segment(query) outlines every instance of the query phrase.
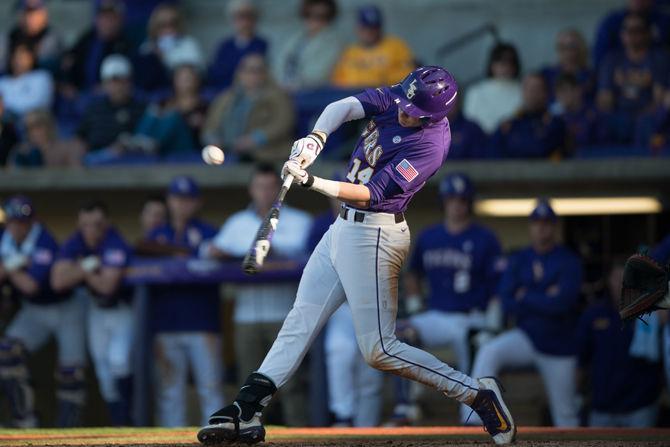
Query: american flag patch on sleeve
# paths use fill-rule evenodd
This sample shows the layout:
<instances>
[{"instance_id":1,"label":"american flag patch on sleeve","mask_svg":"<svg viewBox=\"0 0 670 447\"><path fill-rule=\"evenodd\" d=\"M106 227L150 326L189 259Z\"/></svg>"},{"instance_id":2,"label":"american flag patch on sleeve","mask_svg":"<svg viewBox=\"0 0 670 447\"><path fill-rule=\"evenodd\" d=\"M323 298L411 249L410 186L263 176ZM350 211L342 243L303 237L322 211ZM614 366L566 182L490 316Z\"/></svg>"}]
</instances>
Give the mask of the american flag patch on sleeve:
<instances>
[{"instance_id":1,"label":"american flag patch on sleeve","mask_svg":"<svg viewBox=\"0 0 670 447\"><path fill-rule=\"evenodd\" d=\"M419 173L407 159L403 159L401 162L396 165L396 169L407 182L411 182L413 180L417 177Z\"/></svg>"}]
</instances>

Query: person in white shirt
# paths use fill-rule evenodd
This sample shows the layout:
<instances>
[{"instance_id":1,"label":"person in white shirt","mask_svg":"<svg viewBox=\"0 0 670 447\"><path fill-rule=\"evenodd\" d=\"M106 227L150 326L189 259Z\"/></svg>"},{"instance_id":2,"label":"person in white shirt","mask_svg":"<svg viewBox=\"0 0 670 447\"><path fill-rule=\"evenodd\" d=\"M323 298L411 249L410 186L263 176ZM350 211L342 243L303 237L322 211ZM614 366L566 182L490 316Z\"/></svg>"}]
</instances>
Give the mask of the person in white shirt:
<instances>
[{"instance_id":1,"label":"person in white shirt","mask_svg":"<svg viewBox=\"0 0 670 447\"><path fill-rule=\"evenodd\" d=\"M298 281L294 283L252 284L237 287L235 295L236 301L234 318L238 376L244 378L256 369L271 346L293 304L297 291ZM232 257L239 258L245 256L252 244L262 220L269 210L280 188L281 182L279 175L272 165L259 164L253 173L249 188L249 192L252 202L249 207L234 214L228 218L213 241L210 250L212 256L219 259ZM272 255L285 258L295 258L304 254L312 221L311 215L284 204L281 211L281 222L272 238ZM300 373L282 389L284 396L281 400L284 423L291 426L305 426L308 422L306 391L306 386L300 382L304 380Z\"/></svg>"},{"instance_id":2,"label":"person in white shirt","mask_svg":"<svg viewBox=\"0 0 670 447\"><path fill-rule=\"evenodd\" d=\"M487 69L486 78L474 84L466 91L463 110L465 116L479 125L486 133L491 134L496 130L501 122L513 116L519 109L521 105L521 86L520 79L521 69L519 57L516 48L510 44L504 43L498 43L491 52Z\"/></svg>"},{"instance_id":3,"label":"person in white shirt","mask_svg":"<svg viewBox=\"0 0 670 447\"><path fill-rule=\"evenodd\" d=\"M28 44L23 43L15 46L10 56L9 71L7 75L0 77L0 94L4 99L5 108L9 112L19 117L33 110L50 108L53 100L53 79L48 71L41 69L36 69L37 57L34 51Z\"/></svg>"}]
</instances>

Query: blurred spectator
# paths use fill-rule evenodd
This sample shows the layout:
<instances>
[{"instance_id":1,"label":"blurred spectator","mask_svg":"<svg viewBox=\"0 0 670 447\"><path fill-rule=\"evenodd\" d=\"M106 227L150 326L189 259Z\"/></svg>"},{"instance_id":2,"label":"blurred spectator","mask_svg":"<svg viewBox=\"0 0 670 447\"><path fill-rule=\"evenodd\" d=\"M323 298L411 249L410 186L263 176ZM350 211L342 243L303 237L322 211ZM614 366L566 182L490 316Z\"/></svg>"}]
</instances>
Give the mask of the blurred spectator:
<instances>
[{"instance_id":1,"label":"blurred spectator","mask_svg":"<svg viewBox=\"0 0 670 447\"><path fill-rule=\"evenodd\" d=\"M250 54L243 58L238 68L234 85L218 96L213 102L208 112L202 133L202 144L213 144L226 149L228 153L242 160L271 160L278 161L286 158L286 149L291 143L294 120L293 105L287 94L278 87L269 75L265 59L260 54Z\"/></svg>"},{"instance_id":2,"label":"blurred spectator","mask_svg":"<svg viewBox=\"0 0 670 447\"><path fill-rule=\"evenodd\" d=\"M521 73L520 60L516 49L513 45L506 43L498 43L491 51L486 72L486 78L470 86L466 92L463 109L465 117L477 123L486 133L490 134L494 132L500 123L514 115L521 104L522 92L519 80Z\"/></svg>"},{"instance_id":3,"label":"blurred spectator","mask_svg":"<svg viewBox=\"0 0 670 447\"><path fill-rule=\"evenodd\" d=\"M376 5L368 5L360 8L358 12L358 19L357 34L358 42L346 48L334 69L332 80L333 84L338 87L349 88L365 87L394 84L402 80L415 67L413 54L405 42L397 37L384 34L382 12Z\"/></svg>"},{"instance_id":4,"label":"blurred spectator","mask_svg":"<svg viewBox=\"0 0 670 447\"><path fill-rule=\"evenodd\" d=\"M651 27L651 38L653 44L663 45L668 43L670 36L670 17L666 14L661 12L656 6L657 1L653 0L628 0L626 8L613 11L606 16L599 25L597 29L593 51L593 58L596 67L600 67L600 65L608 53L621 50L623 41L621 31L625 17L632 13L641 15L647 17Z\"/></svg>"},{"instance_id":5,"label":"blurred spectator","mask_svg":"<svg viewBox=\"0 0 670 447\"><path fill-rule=\"evenodd\" d=\"M132 72L130 62L124 56L114 54L105 58L101 68L101 78L103 82L103 96L92 100L87 108L77 131L78 136L85 146L90 155L100 151L105 148L114 155L122 154L125 150L130 136L134 131L145 109L144 104L134 97L133 87L131 78Z\"/></svg>"},{"instance_id":6,"label":"blurred spectator","mask_svg":"<svg viewBox=\"0 0 670 447\"><path fill-rule=\"evenodd\" d=\"M81 426L81 417L86 395L84 374L87 361L85 349L84 310L81 301L69 296L54 293L49 284L49 277L58 249L58 245L47 229L36 219L34 207L30 200L23 196L14 196L5 203L4 210L7 221L7 227L0 240L0 286L10 288L12 296L19 300L21 307L0 339L0 384L9 402L12 426L22 428L35 427L38 423L34 405L35 397L26 358L43 347L53 336L57 341L58 351L56 378L56 395L58 410L56 425L60 427Z\"/></svg>"},{"instance_id":7,"label":"blurred spectator","mask_svg":"<svg viewBox=\"0 0 670 447\"><path fill-rule=\"evenodd\" d=\"M462 102L457 97L456 104L449 113L448 117L451 136L451 143L448 155L449 159L466 159L487 158L489 151L488 137L477 123L466 118L462 111Z\"/></svg>"},{"instance_id":8,"label":"blurred spectator","mask_svg":"<svg viewBox=\"0 0 670 447\"><path fill-rule=\"evenodd\" d=\"M19 141L19 136L11 120L10 120L5 112L4 101L2 94L0 92L0 167L5 166L11 151Z\"/></svg>"},{"instance_id":9,"label":"blurred spectator","mask_svg":"<svg viewBox=\"0 0 670 447\"><path fill-rule=\"evenodd\" d=\"M24 43L34 48L37 58L37 65L42 68L54 69L61 50L61 39L49 25L49 14L45 4L45 0L21 0L18 2L19 10L17 23L10 31L5 42L0 43L0 65L4 67L7 63L7 55L12 53L14 48L20 43Z\"/></svg>"},{"instance_id":10,"label":"blurred spectator","mask_svg":"<svg viewBox=\"0 0 670 447\"><path fill-rule=\"evenodd\" d=\"M20 117L30 111L40 108L48 108L53 104L54 88L52 76L48 71L36 68L36 56L32 47L25 43L18 43L10 54L10 64L8 74L0 78L0 94L3 98L5 107L8 112Z\"/></svg>"},{"instance_id":11,"label":"blurred spectator","mask_svg":"<svg viewBox=\"0 0 670 447\"><path fill-rule=\"evenodd\" d=\"M475 188L470 178L461 173L452 173L443 178L439 186L442 214L440 222L427 228L418 236L405 278L405 308L409 318L399 326L399 336L407 341L427 348L449 346L455 354L457 369L467 374L470 372L472 355L471 336L482 331L500 331L502 323L500 316L500 303L494 299L501 273L501 250L499 241L492 230L474 221L473 211ZM394 412L394 418L403 422L417 422L402 413L402 405L411 404L409 408L416 406L407 392L405 396L396 396L399 404ZM428 287L423 287L424 281Z\"/></svg>"},{"instance_id":12,"label":"blurred spectator","mask_svg":"<svg viewBox=\"0 0 670 447\"><path fill-rule=\"evenodd\" d=\"M122 285L125 270L131 259L131 250L117 230L110 225L106 205L100 202L90 202L81 207L78 214L78 230L68 238L61 248L58 260L54 265L50 282L58 292L68 292L85 297L87 310L87 339L101 394L107 405L111 423L115 426L131 426L132 392L132 372L131 357L134 321L131 303L133 289Z\"/></svg>"},{"instance_id":13,"label":"blurred spectator","mask_svg":"<svg viewBox=\"0 0 670 447\"><path fill-rule=\"evenodd\" d=\"M321 87L329 83L332 71L340 55L343 45L333 23L337 15L337 5L335 0L302 0L300 15L303 21L302 28L291 36L287 37L278 52L274 64L274 71L276 79L281 86L291 91Z\"/></svg>"},{"instance_id":14,"label":"blurred spectator","mask_svg":"<svg viewBox=\"0 0 670 447\"><path fill-rule=\"evenodd\" d=\"M591 102L595 93L595 75L593 70L589 67L588 50L586 42L582 34L577 29L565 29L558 33L556 40L557 64L543 68L541 72L545 78L550 92L550 97L553 102L556 92L556 83L561 75L571 75L575 77L580 85L584 102Z\"/></svg>"},{"instance_id":15,"label":"blurred spectator","mask_svg":"<svg viewBox=\"0 0 670 447\"><path fill-rule=\"evenodd\" d=\"M288 313L292 307L297 291L297 283L239 285L236 289L235 314L234 316L238 377L245 378L259 367L275 339ZM212 256L219 258L243 258L252 244L263 218L267 215L281 186L281 179L273 166L264 164L256 167L251 179L249 190L252 202L247 208L230 216L214 239L210 250ZM309 229L311 225L311 217L306 213L285 205L282 209L282 224L273 235L271 256L291 259L304 256ZM306 388L303 373L294 377L280 390L284 424L301 427L306 425L308 421Z\"/></svg>"},{"instance_id":16,"label":"blurred spectator","mask_svg":"<svg viewBox=\"0 0 670 447\"><path fill-rule=\"evenodd\" d=\"M548 92L546 82L541 74L534 73L526 76L523 82L523 101L520 110L515 117L502 123L491 139L491 147L495 155L505 158L534 158L565 155L567 138L565 122L560 117L552 116L548 110Z\"/></svg>"},{"instance_id":17,"label":"blurred spectator","mask_svg":"<svg viewBox=\"0 0 670 447\"><path fill-rule=\"evenodd\" d=\"M119 0L100 0L96 7L94 26L83 34L75 44L63 57L61 63L61 74L64 85L61 92L70 98L80 91L90 91L98 86L101 76L101 66L105 58L112 54L121 54L130 58L134 57L135 52L132 43L124 36L124 4Z\"/></svg>"},{"instance_id":18,"label":"blurred spectator","mask_svg":"<svg viewBox=\"0 0 670 447\"><path fill-rule=\"evenodd\" d=\"M578 316L576 308L579 299L582 271L580 259L567 248L558 244L557 216L547 202L540 201L530 216L529 226L531 245L511 255L498 290L506 312L516 317L517 328L506 331L484 344L477 353L471 375L475 377L496 376L506 368L520 368L535 366L542 377L548 395L553 425L560 427L578 427L575 389L576 359L577 350L575 332Z\"/></svg>"},{"instance_id":19,"label":"blurred spectator","mask_svg":"<svg viewBox=\"0 0 670 447\"><path fill-rule=\"evenodd\" d=\"M651 29L647 17L639 14L632 13L627 15L622 22L621 37L623 44L623 50L608 53L602 63L599 74L597 103L600 111L609 114L608 123L608 138L614 142L627 144L632 141L636 119L643 113L650 110L661 102L668 80L669 65L667 53L651 48Z\"/></svg>"},{"instance_id":20,"label":"blurred spectator","mask_svg":"<svg viewBox=\"0 0 670 447\"><path fill-rule=\"evenodd\" d=\"M202 146L200 139L201 132L205 122L209 105L201 93L202 87L202 79L200 70L194 65L190 64L180 64L173 71L172 85L173 89L173 96L169 98L166 106L171 107L179 112L190 130L193 143L196 147Z\"/></svg>"},{"instance_id":21,"label":"blurred spectator","mask_svg":"<svg viewBox=\"0 0 670 447\"><path fill-rule=\"evenodd\" d=\"M146 237L157 228L167 224L167 207L165 199L162 195L155 195L157 196L152 196L146 199L142 207L140 215L140 221L142 234Z\"/></svg>"},{"instance_id":22,"label":"blurred spectator","mask_svg":"<svg viewBox=\"0 0 670 447\"><path fill-rule=\"evenodd\" d=\"M186 389L189 371L193 376L199 400L201 418L204 424L210 414L223 406L221 342L220 307L219 290L217 285L193 283L181 284L155 285L150 288L152 305L151 329L154 334L154 357L157 376L157 408L159 425L166 427L182 427L187 424L186 411ZM146 253L198 258L205 253L210 241L216 234L216 230L196 217L201 206L200 189L191 177L179 176L171 181L167 194L169 221L148 234L146 248L139 247L140 254Z\"/></svg>"},{"instance_id":23,"label":"blurred spectator","mask_svg":"<svg viewBox=\"0 0 670 447\"><path fill-rule=\"evenodd\" d=\"M227 10L233 26L233 35L225 39L219 44L214 57L208 70L208 84L217 90L221 90L230 86L234 79L234 75L241 60L248 54L259 54L266 55L268 45L265 39L257 35L257 25L259 12L252 0L230 0Z\"/></svg>"},{"instance_id":24,"label":"blurred spectator","mask_svg":"<svg viewBox=\"0 0 670 447\"><path fill-rule=\"evenodd\" d=\"M670 153L670 90L666 90L663 102L660 106L656 107L652 112L643 114L638 120L635 132L635 146L638 148L644 148L649 149L651 155L665 154Z\"/></svg>"},{"instance_id":25,"label":"blurred spectator","mask_svg":"<svg viewBox=\"0 0 670 447\"><path fill-rule=\"evenodd\" d=\"M149 20L148 29L148 39L140 47L136 65L142 69L136 71L135 84L141 89L149 92L167 89L171 86L171 72L187 58L201 69L205 61L199 44L192 36L185 34L184 22L179 10L173 3L162 3L155 8Z\"/></svg>"},{"instance_id":26,"label":"blurred spectator","mask_svg":"<svg viewBox=\"0 0 670 447\"><path fill-rule=\"evenodd\" d=\"M73 140L64 140L59 137L57 127L53 116L49 110L39 109L27 113L23 120L23 126L26 131L26 140L15 148L10 157L9 164L18 167L36 167L79 166L83 155L83 148L80 142Z\"/></svg>"},{"instance_id":27,"label":"blurred spectator","mask_svg":"<svg viewBox=\"0 0 670 447\"><path fill-rule=\"evenodd\" d=\"M611 267L607 280L607 293L597 302L586 309L579 322L578 331L579 358L590 392L590 402L589 427L614 427L645 428L655 426L658 412L658 402L662 389L662 373L660 353L661 342L658 331L651 331L654 325L644 329L653 340L645 337L645 342L655 346L656 359L649 359L636 350L635 339L640 336L636 329L641 322L625 324L621 321L618 311L623 275L623 262L617 262ZM655 314L648 318L655 319L659 316Z\"/></svg>"},{"instance_id":28,"label":"blurred spectator","mask_svg":"<svg viewBox=\"0 0 670 447\"><path fill-rule=\"evenodd\" d=\"M585 100L585 96L583 90L583 86L575 76L571 74L562 74L555 80L555 88L556 100L552 112L561 118L565 123L568 136L568 142L578 148L593 146L600 141L600 121L598 113L594 106L588 104Z\"/></svg>"}]
</instances>

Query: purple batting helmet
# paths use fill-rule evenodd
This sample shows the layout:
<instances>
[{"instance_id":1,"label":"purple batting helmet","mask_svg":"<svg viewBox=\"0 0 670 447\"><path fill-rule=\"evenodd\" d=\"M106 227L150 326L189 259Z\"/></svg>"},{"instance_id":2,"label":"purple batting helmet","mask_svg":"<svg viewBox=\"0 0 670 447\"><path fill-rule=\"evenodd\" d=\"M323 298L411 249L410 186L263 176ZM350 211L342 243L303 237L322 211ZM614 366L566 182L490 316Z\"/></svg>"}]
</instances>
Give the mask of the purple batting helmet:
<instances>
[{"instance_id":1,"label":"purple batting helmet","mask_svg":"<svg viewBox=\"0 0 670 447\"><path fill-rule=\"evenodd\" d=\"M391 91L396 97L396 103L407 115L417 118L427 118L431 121L439 121L445 117L455 104L458 88L457 84L453 76L444 68L437 66L424 66L412 71L401 83L391 87Z\"/></svg>"}]
</instances>

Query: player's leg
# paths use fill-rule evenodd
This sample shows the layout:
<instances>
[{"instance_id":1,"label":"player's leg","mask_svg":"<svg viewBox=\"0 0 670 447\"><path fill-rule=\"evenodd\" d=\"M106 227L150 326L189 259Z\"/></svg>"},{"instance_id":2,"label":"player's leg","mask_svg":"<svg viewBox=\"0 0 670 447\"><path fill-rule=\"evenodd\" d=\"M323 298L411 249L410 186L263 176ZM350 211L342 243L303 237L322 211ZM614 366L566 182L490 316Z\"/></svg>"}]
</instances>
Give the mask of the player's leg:
<instances>
[{"instance_id":1,"label":"player's leg","mask_svg":"<svg viewBox=\"0 0 670 447\"><path fill-rule=\"evenodd\" d=\"M371 367L366 362L356 347L356 360L354 374L355 381L356 399L354 422L354 426L359 427L371 427L380 425L383 398L383 385L384 377L382 372ZM352 326L352 338L355 334Z\"/></svg>"},{"instance_id":2,"label":"player's leg","mask_svg":"<svg viewBox=\"0 0 670 447\"><path fill-rule=\"evenodd\" d=\"M96 305L89 298L88 303L89 303L87 315L88 328L87 333L88 347L94 367L100 393L107 406L112 425L120 425L117 404L120 398L112 375L109 354L111 344L113 336L113 323L108 317L112 309L102 309Z\"/></svg>"},{"instance_id":3,"label":"player's leg","mask_svg":"<svg viewBox=\"0 0 670 447\"><path fill-rule=\"evenodd\" d=\"M114 385L117 399L107 403L113 414L112 421L115 425L122 426L133 425L131 416L133 392L132 364L131 360L134 335L134 317L132 308L127 303L120 303L106 316L113 325L110 329L111 337L107 353L110 375Z\"/></svg>"},{"instance_id":4,"label":"player's leg","mask_svg":"<svg viewBox=\"0 0 670 447\"><path fill-rule=\"evenodd\" d=\"M38 426L34 410L34 391L30 382L30 376L26 362L28 354L35 351L46 342L49 336L48 326L44 322L43 313L39 306L25 303L13 320L5 334L0 340L0 385L10 404L11 424L16 427L26 428Z\"/></svg>"},{"instance_id":5,"label":"player's leg","mask_svg":"<svg viewBox=\"0 0 670 447\"><path fill-rule=\"evenodd\" d=\"M325 330L325 350L328 381L328 396L329 408L335 417L335 425L352 425L355 412L355 388L354 373L356 361L360 354L355 339L350 308L344 303L331 317Z\"/></svg>"},{"instance_id":6,"label":"player's leg","mask_svg":"<svg viewBox=\"0 0 670 447\"><path fill-rule=\"evenodd\" d=\"M222 343L219 334L213 333L191 333L184 336L188 345L188 353L198 395L203 424L207 422L209 416L224 405L223 387L223 374Z\"/></svg>"},{"instance_id":7,"label":"player's leg","mask_svg":"<svg viewBox=\"0 0 670 447\"><path fill-rule=\"evenodd\" d=\"M186 347L183 341L183 333L157 333L154 340L154 353L157 378L157 403L159 424L163 427L181 427L186 425L185 402L186 385L188 369L188 355Z\"/></svg>"},{"instance_id":8,"label":"player's leg","mask_svg":"<svg viewBox=\"0 0 670 447\"><path fill-rule=\"evenodd\" d=\"M552 356L539 353L536 352L536 364L542 376L546 391L548 395L553 424L558 427L575 427L579 425L576 385L576 357L568 356Z\"/></svg>"},{"instance_id":9,"label":"player's leg","mask_svg":"<svg viewBox=\"0 0 670 447\"><path fill-rule=\"evenodd\" d=\"M75 427L81 425L81 418L86 399L86 390L85 373L86 361L85 310L84 303L78 295L58 304L58 318L52 322L51 330L55 335L58 347L58 361L59 367L56 375L57 381L58 419L56 424L60 427Z\"/></svg>"},{"instance_id":10,"label":"player's leg","mask_svg":"<svg viewBox=\"0 0 670 447\"><path fill-rule=\"evenodd\" d=\"M287 317L273 345L258 371L249 376L232 405L223 408L212 415L209 420L209 425L200 430L197 438L202 442L208 444L217 444L223 442L238 442L255 443L264 440L265 431L260 421L262 410L267 405L278 388L285 384L299 365L312 342L330 316L344 301L344 293L338 277L331 263L330 243L332 226L317 246L304 269L294 305Z\"/></svg>"}]
</instances>

